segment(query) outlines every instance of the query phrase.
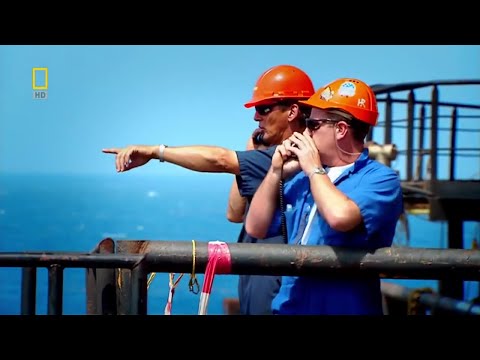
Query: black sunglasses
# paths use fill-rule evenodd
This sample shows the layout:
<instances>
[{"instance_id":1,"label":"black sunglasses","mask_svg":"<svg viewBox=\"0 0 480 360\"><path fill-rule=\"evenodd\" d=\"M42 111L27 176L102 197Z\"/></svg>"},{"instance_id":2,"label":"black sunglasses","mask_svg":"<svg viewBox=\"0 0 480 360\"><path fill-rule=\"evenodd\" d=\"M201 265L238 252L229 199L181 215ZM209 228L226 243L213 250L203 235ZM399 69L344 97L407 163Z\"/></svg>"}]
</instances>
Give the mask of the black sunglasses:
<instances>
[{"instance_id":1,"label":"black sunglasses","mask_svg":"<svg viewBox=\"0 0 480 360\"><path fill-rule=\"evenodd\" d=\"M255 109L257 113L263 116L266 115L271 112L274 105L257 105L259 106L255 106Z\"/></svg>"},{"instance_id":2,"label":"black sunglasses","mask_svg":"<svg viewBox=\"0 0 480 360\"><path fill-rule=\"evenodd\" d=\"M265 105L259 105L255 106L256 113L257 111L259 115L264 116L272 112L275 106L289 106L289 104L285 102L276 102L276 103Z\"/></svg>"},{"instance_id":3,"label":"black sunglasses","mask_svg":"<svg viewBox=\"0 0 480 360\"><path fill-rule=\"evenodd\" d=\"M315 131L319 129L323 124L327 124L329 123L331 124L339 122L340 121L332 120L327 118L323 119L314 119L308 118L304 121L306 122L306 127L311 131Z\"/></svg>"}]
</instances>

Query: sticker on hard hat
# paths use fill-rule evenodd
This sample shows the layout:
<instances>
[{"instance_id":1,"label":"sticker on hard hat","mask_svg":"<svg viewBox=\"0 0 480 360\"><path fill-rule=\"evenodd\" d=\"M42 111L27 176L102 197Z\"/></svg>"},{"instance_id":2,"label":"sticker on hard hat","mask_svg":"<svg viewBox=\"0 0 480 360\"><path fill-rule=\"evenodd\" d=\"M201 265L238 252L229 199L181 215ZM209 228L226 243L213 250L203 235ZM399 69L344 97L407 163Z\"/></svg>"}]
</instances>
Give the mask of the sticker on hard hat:
<instances>
[{"instance_id":1,"label":"sticker on hard hat","mask_svg":"<svg viewBox=\"0 0 480 360\"><path fill-rule=\"evenodd\" d=\"M345 82L339 87L338 93L340 96L344 96L351 97L355 95L356 88L355 84L349 81Z\"/></svg>"},{"instance_id":2,"label":"sticker on hard hat","mask_svg":"<svg viewBox=\"0 0 480 360\"><path fill-rule=\"evenodd\" d=\"M325 101L328 101L333 97L334 93L331 89L332 88L328 87L324 89L320 96L321 99Z\"/></svg>"}]
</instances>

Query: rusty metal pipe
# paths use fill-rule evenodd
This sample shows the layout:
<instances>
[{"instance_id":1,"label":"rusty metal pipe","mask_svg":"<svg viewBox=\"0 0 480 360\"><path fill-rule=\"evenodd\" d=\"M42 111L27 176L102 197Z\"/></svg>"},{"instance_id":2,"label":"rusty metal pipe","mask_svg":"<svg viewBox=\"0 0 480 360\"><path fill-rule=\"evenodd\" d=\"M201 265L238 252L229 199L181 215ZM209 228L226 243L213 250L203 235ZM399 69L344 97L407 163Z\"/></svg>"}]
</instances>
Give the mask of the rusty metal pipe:
<instances>
[{"instance_id":1,"label":"rusty metal pipe","mask_svg":"<svg viewBox=\"0 0 480 360\"><path fill-rule=\"evenodd\" d=\"M326 246L303 246L299 245L228 243L231 260L231 274L284 275L307 275L331 277L346 276L379 276L383 278L404 278L429 279L460 278L464 280L480 280L480 251L476 250L456 249L433 249L398 247L382 248L372 252ZM187 273L192 272L192 241L150 241L141 243L142 253L146 254L146 263L149 271L160 272L176 272ZM196 242L195 261L195 272L204 273L208 259L208 253L207 242Z\"/></svg>"},{"instance_id":2,"label":"rusty metal pipe","mask_svg":"<svg viewBox=\"0 0 480 360\"><path fill-rule=\"evenodd\" d=\"M480 251L465 249L433 249L400 247L382 248L372 252L358 249L337 248L328 246L303 246L299 245L228 243L231 262L230 274L285 275L321 276L329 277L350 276L379 276L383 278L448 279L480 280ZM193 256L192 241L142 241L141 254L128 253L103 255L97 254L63 256L54 254L48 255L13 253L0 253L0 266L47 266L55 264L65 267L97 267L134 268L143 258L147 272L178 272L187 273L192 271ZM208 258L207 242L200 241L196 243L195 260L195 272L204 274ZM134 244L140 241L129 241Z\"/></svg>"}]
</instances>

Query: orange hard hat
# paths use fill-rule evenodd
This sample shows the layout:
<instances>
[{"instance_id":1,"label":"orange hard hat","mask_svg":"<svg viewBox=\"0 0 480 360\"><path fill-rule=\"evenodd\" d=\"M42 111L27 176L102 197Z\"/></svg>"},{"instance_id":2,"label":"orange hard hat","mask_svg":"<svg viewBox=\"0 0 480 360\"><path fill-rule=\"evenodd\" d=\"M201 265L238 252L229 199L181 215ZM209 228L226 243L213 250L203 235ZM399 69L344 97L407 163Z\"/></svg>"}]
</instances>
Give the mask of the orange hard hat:
<instances>
[{"instance_id":1,"label":"orange hard hat","mask_svg":"<svg viewBox=\"0 0 480 360\"><path fill-rule=\"evenodd\" d=\"M326 109L332 108L335 109L340 109L347 112L357 119L373 126L377 124L378 114L377 102L373 90L364 82L360 80L352 78L340 78L322 87L312 96L306 101L300 101L302 103L315 108Z\"/></svg>"},{"instance_id":2,"label":"orange hard hat","mask_svg":"<svg viewBox=\"0 0 480 360\"><path fill-rule=\"evenodd\" d=\"M305 72L295 66L287 65L279 65L271 68L266 71L259 77L253 90L253 95L251 100L243 105L247 108L263 104L267 104L273 100L276 101L286 99L307 99L314 94L315 90L311 79Z\"/></svg>"}]
</instances>

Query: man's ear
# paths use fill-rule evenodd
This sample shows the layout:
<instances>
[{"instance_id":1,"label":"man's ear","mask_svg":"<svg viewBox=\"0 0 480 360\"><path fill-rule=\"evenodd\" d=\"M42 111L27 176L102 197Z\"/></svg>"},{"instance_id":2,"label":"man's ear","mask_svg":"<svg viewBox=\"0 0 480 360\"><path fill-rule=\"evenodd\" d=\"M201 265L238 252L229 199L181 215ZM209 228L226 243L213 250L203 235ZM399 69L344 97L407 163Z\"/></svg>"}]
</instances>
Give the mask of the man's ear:
<instances>
[{"instance_id":1,"label":"man's ear","mask_svg":"<svg viewBox=\"0 0 480 360\"><path fill-rule=\"evenodd\" d=\"M344 136L348 128L348 125L344 122L337 122L339 123L335 123L335 130L339 135L343 135Z\"/></svg>"},{"instance_id":2,"label":"man's ear","mask_svg":"<svg viewBox=\"0 0 480 360\"><path fill-rule=\"evenodd\" d=\"M301 115L300 109L298 105L299 104L293 104L290 106L288 118L289 121L293 121L297 116Z\"/></svg>"}]
</instances>

